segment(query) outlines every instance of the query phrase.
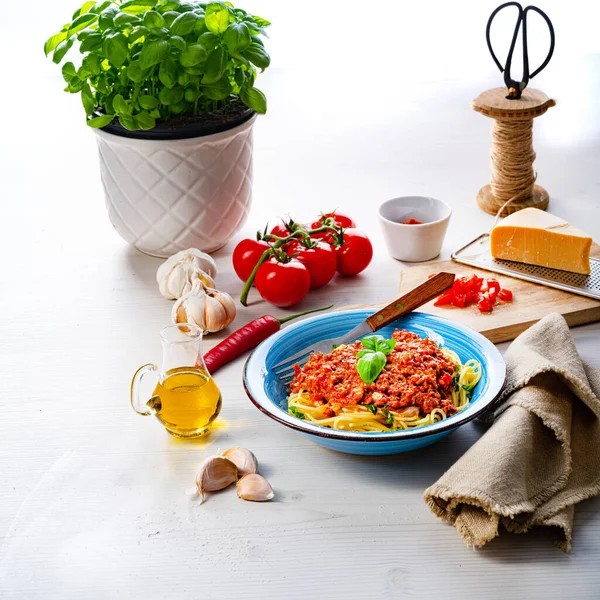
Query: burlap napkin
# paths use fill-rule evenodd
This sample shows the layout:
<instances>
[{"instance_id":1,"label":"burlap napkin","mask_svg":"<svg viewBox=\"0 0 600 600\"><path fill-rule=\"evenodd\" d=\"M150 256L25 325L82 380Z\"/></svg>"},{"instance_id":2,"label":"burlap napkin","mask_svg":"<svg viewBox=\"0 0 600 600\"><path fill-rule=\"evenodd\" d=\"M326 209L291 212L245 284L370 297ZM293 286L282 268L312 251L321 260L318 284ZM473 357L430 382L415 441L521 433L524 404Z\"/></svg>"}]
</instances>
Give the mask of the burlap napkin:
<instances>
[{"instance_id":1,"label":"burlap napkin","mask_svg":"<svg viewBox=\"0 0 600 600\"><path fill-rule=\"evenodd\" d=\"M425 491L425 500L435 514L456 527L463 541L470 546L480 547L498 535L499 525L512 532L522 533L537 525L556 529L558 547L566 552L570 551L575 504L600 493L600 372L584 362L579 356L565 320L559 314L551 314L523 333L511 344L505 355L508 376L507 387L499 403L487 416L494 422L488 431L433 485Z\"/></svg>"}]
</instances>

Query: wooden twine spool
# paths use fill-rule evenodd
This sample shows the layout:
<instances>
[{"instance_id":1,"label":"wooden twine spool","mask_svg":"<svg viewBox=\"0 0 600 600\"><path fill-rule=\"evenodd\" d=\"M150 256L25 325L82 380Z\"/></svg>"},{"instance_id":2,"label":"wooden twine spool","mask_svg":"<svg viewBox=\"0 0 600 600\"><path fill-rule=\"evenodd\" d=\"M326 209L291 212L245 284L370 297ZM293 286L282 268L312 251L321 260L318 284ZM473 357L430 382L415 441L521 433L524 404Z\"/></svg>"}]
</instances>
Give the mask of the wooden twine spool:
<instances>
[{"instance_id":1,"label":"wooden twine spool","mask_svg":"<svg viewBox=\"0 0 600 600\"><path fill-rule=\"evenodd\" d=\"M481 188L477 197L477 203L482 209L491 214L505 216L527 207L533 207L545 210L549 202L548 191L535 183L536 177L533 165L536 156L532 145L533 119L545 113L556 102L538 90L526 88L519 100L510 100L506 98L507 88L494 88L483 93L474 100L472 106L476 111L493 118L491 162L492 175L490 183Z\"/></svg>"}]
</instances>

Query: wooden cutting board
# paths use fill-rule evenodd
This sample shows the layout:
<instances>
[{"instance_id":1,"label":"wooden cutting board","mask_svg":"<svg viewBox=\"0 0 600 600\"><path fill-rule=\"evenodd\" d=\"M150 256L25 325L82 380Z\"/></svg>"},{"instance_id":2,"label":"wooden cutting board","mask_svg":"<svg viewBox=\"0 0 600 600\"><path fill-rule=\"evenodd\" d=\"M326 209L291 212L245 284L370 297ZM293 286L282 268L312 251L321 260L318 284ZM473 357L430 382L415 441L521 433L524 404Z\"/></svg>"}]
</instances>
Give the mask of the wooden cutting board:
<instances>
[{"instance_id":1,"label":"wooden cutting board","mask_svg":"<svg viewBox=\"0 0 600 600\"><path fill-rule=\"evenodd\" d=\"M548 287L493 273L451 261L441 261L407 268L401 272L400 293L404 294L425 281L429 275L443 271L455 273L459 277L475 273L481 277L496 277L502 286L513 291L513 303L497 303L491 313L480 313L476 305L463 308L449 307L434 307L432 301L417 310L430 313L454 320L479 332L494 343L512 340L533 324L548 314L555 312L562 314L570 326L600 321L600 302L592 299ZM600 247L594 244L592 251L593 256L600 256Z\"/></svg>"}]
</instances>

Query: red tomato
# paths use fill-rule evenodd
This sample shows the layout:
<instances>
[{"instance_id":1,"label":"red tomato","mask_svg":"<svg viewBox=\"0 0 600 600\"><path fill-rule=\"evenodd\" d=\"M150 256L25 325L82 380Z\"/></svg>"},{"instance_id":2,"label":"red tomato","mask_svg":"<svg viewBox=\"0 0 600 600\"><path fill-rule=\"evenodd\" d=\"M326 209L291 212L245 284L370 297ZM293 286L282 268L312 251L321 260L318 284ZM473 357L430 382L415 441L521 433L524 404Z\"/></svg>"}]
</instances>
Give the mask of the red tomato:
<instances>
[{"instance_id":1,"label":"red tomato","mask_svg":"<svg viewBox=\"0 0 600 600\"><path fill-rule=\"evenodd\" d=\"M496 297L501 289L498 281L494 278L488 278L487 281L488 292L489 296L492 301L492 305L495 301Z\"/></svg>"},{"instance_id":2,"label":"red tomato","mask_svg":"<svg viewBox=\"0 0 600 600\"><path fill-rule=\"evenodd\" d=\"M280 237L286 237L292 233L288 228L283 221L279 223L276 226L271 229L270 234L273 235Z\"/></svg>"},{"instance_id":3,"label":"red tomato","mask_svg":"<svg viewBox=\"0 0 600 600\"><path fill-rule=\"evenodd\" d=\"M270 247L266 242L250 239L243 239L238 243L233 252L232 258L234 270L239 278L245 282L249 277L252 271L258 262L264 251Z\"/></svg>"},{"instance_id":4,"label":"red tomato","mask_svg":"<svg viewBox=\"0 0 600 600\"><path fill-rule=\"evenodd\" d=\"M441 387L449 387L452 382L452 377L449 373L445 373L439 378L438 382Z\"/></svg>"},{"instance_id":5,"label":"red tomato","mask_svg":"<svg viewBox=\"0 0 600 600\"><path fill-rule=\"evenodd\" d=\"M452 290L452 288L444 293L434 302L434 306L439 306L452 305L453 303L454 298Z\"/></svg>"},{"instance_id":6,"label":"red tomato","mask_svg":"<svg viewBox=\"0 0 600 600\"><path fill-rule=\"evenodd\" d=\"M494 299L491 298L488 292L484 292L479 294L478 293L477 301L480 312L491 312L493 309Z\"/></svg>"},{"instance_id":7,"label":"red tomato","mask_svg":"<svg viewBox=\"0 0 600 600\"><path fill-rule=\"evenodd\" d=\"M355 275L363 271L370 264L373 254L373 250L372 245L369 239L365 234L358 230L353 228L349 228L344 231L344 241L342 245L336 248L337 262L337 270L341 275L350 276Z\"/></svg>"},{"instance_id":8,"label":"red tomato","mask_svg":"<svg viewBox=\"0 0 600 600\"><path fill-rule=\"evenodd\" d=\"M458 307L462 308L467 305L467 290L464 282L464 278L459 278L454 281L452 289L453 299L453 304Z\"/></svg>"},{"instance_id":9,"label":"red tomato","mask_svg":"<svg viewBox=\"0 0 600 600\"><path fill-rule=\"evenodd\" d=\"M498 293L498 298L506 302L511 302L513 298L513 295L511 290L504 288Z\"/></svg>"},{"instance_id":10,"label":"red tomato","mask_svg":"<svg viewBox=\"0 0 600 600\"><path fill-rule=\"evenodd\" d=\"M344 228L356 228L356 223L349 216L342 212L336 209L335 211L328 213L323 214L319 219L312 223L311 228L315 229L321 226L323 223L324 218L331 217L335 220L336 223Z\"/></svg>"},{"instance_id":11,"label":"red tomato","mask_svg":"<svg viewBox=\"0 0 600 600\"><path fill-rule=\"evenodd\" d=\"M287 307L295 305L305 297L309 290L311 280L309 271L297 258L285 263L281 262L274 258L270 258L258 268L255 280L256 287L262 298L274 305L282 307Z\"/></svg>"},{"instance_id":12,"label":"red tomato","mask_svg":"<svg viewBox=\"0 0 600 600\"><path fill-rule=\"evenodd\" d=\"M337 264L336 254L334 248L330 245L324 242L318 242L314 248L307 248L298 242L292 242L286 251L289 257L296 253L295 258L305 265L309 271L310 275L310 285L311 289L315 289L324 286L330 282L336 272Z\"/></svg>"}]
</instances>

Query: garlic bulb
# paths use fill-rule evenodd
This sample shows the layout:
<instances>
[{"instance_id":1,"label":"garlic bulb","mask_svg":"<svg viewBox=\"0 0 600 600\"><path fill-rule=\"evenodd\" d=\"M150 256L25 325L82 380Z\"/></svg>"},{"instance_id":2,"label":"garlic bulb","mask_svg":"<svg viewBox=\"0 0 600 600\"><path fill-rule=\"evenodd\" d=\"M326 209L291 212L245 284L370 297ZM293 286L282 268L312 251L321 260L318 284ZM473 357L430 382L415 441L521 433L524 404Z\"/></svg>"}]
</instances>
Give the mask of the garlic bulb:
<instances>
[{"instance_id":1,"label":"garlic bulb","mask_svg":"<svg viewBox=\"0 0 600 600\"><path fill-rule=\"evenodd\" d=\"M202 464L196 476L196 486L202 502L204 499L205 492L217 491L223 489L238 480L237 468L234 463L222 456L213 456L206 459Z\"/></svg>"},{"instance_id":2,"label":"garlic bulb","mask_svg":"<svg viewBox=\"0 0 600 600\"><path fill-rule=\"evenodd\" d=\"M238 447L232 447L223 453L223 456L227 458L236 465L239 475L243 476L250 473L255 474L258 470L258 462L254 454L246 448Z\"/></svg>"},{"instance_id":3,"label":"garlic bulb","mask_svg":"<svg viewBox=\"0 0 600 600\"><path fill-rule=\"evenodd\" d=\"M169 258L158 268L156 276L161 294L168 299L178 299L190 291L196 281L201 281L206 287L215 288L214 278L217 272L215 261L209 255L194 248L178 252Z\"/></svg>"},{"instance_id":4,"label":"garlic bulb","mask_svg":"<svg viewBox=\"0 0 600 600\"><path fill-rule=\"evenodd\" d=\"M260 475L254 473L250 473L242 477L237 484L237 496L245 500L261 502L270 500L275 496L272 488L268 481Z\"/></svg>"},{"instance_id":5,"label":"garlic bulb","mask_svg":"<svg viewBox=\"0 0 600 600\"><path fill-rule=\"evenodd\" d=\"M232 299L227 293L204 287L201 282L197 281L192 285L192 289L175 303L172 310L172 319L174 323L194 323L205 333L217 332L228 326L234 319L236 315L236 308Z\"/></svg>"}]
</instances>

